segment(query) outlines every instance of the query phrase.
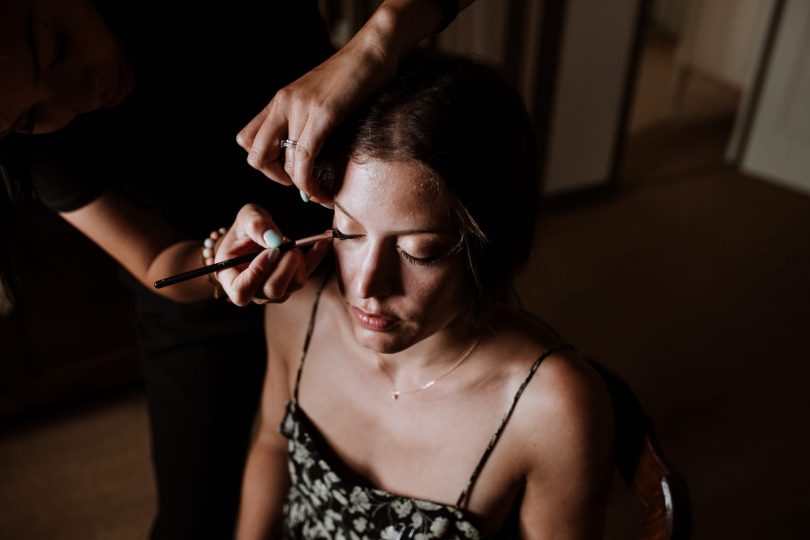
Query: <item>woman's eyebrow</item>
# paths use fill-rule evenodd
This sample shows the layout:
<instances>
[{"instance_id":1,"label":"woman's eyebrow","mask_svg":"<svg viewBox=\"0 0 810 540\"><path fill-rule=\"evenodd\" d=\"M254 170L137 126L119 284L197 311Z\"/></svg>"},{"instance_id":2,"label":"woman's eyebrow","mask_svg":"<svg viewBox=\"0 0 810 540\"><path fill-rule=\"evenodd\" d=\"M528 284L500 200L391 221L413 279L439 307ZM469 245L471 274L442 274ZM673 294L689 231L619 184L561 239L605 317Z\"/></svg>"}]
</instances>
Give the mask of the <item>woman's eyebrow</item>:
<instances>
[{"instance_id":1,"label":"woman's eyebrow","mask_svg":"<svg viewBox=\"0 0 810 540\"><path fill-rule=\"evenodd\" d=\"M419 228L394 231L394 234L400 235L417 234L439 234L452 232L442 228L426 227L428 228ZM337 200L333 201L335 206L348 217L359 224L361 222L352 216Z\"/></svg>"},{"instance_id":2,"label":"woman's eyebrow","mask_svg":"<svg viewBox=\"0 0 810 540\"><path fill-rule=\"evenodd\" d=\"M351 215L344 207L335 200L334 199L334 204L336 208L340 209L346 216L357 222L358 220Z\"/></svg>"}]
</instances>

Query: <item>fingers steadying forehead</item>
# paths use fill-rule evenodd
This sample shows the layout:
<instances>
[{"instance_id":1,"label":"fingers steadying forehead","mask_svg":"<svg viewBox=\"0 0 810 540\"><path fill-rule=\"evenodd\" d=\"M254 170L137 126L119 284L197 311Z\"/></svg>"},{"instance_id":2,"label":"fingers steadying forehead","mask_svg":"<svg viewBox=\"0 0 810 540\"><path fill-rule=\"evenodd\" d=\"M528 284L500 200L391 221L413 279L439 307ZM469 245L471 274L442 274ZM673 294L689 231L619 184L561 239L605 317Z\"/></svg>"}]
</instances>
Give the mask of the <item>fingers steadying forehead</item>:
<instances>
[{"instance_id":1,"label":"fingers steadying forehead","mask_svg":"<svg viewBox=\"0 0 810 540\"><path fill-rule=\"evenodd\" d=\"M305 142L303 151L298 153L295 168L295 173L294 177L297 181L296 183L312 197L316 198L320 202L324 202L326 198L315 180L312 176L314 156L318 154L322 146L322 141L327 136L326 129L329 127L320 118L310 116L300 138Z\"/></svg>"},{"instance_id":2,"label":"fingers steadying forehead","mask_svg":"<svg viewBox=\"0 0 810 540\"><path fill-rule=\"evenodd\" d=\"M250 152L253 146L257 134L266 119L269 110L265 108L248 123L237 135L236 139L238 144L247 151Z\"/></svg>"},{"instance_id":3,"label":"fingers steadying forehead","mask_svg":"<svg viewBox=\"0 0 810 540\"><path fill-rule=\"evenodd\" d=\"M251 165L258 169L268 166L272 162L278 159L281 153L279 145L280 139L286 135L288 119L278 108L272 106L258 127L250 147L248 159Z\"/></svg>"}]
</instances>

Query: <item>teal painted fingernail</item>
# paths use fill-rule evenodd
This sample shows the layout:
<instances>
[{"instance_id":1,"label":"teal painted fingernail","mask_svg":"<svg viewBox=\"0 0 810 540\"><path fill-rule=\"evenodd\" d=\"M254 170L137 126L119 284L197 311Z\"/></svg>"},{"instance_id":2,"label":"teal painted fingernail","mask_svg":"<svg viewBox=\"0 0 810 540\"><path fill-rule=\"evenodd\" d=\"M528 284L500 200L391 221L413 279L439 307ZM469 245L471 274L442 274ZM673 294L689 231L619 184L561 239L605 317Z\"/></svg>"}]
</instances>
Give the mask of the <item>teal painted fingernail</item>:
<instances>
[{"instance_id":1,"label":"teal painted fingernail","mask_svg":"<svg viewBox=\"0 0 810 540\"><path fill-rule=\"evenodd\" d=\"M267 247L276 248L281 244L283 239L280 233L272 229L269 229L263 233L263 238L267 246Z\"/></svg>"},{"instance_id":2,"label":"teal painted fingernail","mask_svg":"<svg viewBox=\"0 0 810 540\"><path fill-rule=\"evenodd\" d=\"M301 199L305 202L309 202L310 198L308 194L304 191L303 190L299 190Z\"/></svg>"}]
</instances>

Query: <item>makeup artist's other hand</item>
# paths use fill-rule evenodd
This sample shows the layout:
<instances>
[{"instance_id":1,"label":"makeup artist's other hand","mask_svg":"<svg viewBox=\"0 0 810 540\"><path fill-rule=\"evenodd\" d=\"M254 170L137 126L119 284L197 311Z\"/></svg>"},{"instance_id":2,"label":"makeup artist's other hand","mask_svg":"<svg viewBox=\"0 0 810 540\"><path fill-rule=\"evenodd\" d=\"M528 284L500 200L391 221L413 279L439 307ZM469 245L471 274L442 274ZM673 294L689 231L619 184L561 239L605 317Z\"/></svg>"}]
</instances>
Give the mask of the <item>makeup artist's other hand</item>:
<instances>
[{"instance_id":1,"label":"makeup artist's other hand","mask_svg":"<svg viewBox=\"0 0 810 540\"><path fill-rule=\"evenodd\" d=\"M248 152L248 163L271 179L285 185L294 185L315 202L329 204L329 198L319 187L312 177L313 161L321 149L328 134L346 115L389 77L394 67L375 39L362 32L326 61L277 93L269 103L237 136L237 143ZM297 140L297 147L284 149L280 147L280 139Z\"/></svg>"},{"instance_id":2,"label":"makeup artist's other hand","mask_svg":"<svg viewBox=\"0 0 810 540\"><path fill-rule=\"evenodd\" d=\"M232 225L218 247L215 258L217 262L264 249L265 250L248 264L222 270L217 273L217 279L232 302L239 306L244 306L252 302L259 304L271 302L283 302L295 291L303 287L309 276L329 250L330 245L329 241L322 241L315 244L305 253L298 249L294 249L282 254L275 247L283 241L283 237L271 216L266 210L256 205L249 204L242 207Z\"/></svg>"}]
</instances>

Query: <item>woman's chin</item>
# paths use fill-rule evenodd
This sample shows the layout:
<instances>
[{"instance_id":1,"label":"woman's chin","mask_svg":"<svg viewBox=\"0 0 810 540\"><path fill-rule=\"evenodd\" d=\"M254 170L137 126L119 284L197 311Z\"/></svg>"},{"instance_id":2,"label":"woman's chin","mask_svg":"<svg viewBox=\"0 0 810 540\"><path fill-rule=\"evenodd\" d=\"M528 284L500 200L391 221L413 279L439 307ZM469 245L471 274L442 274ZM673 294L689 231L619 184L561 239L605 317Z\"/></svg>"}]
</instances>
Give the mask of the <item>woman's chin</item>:
<instances>
[{"instance_id":1,"label":"woman's chin","mask_svg":"<svg viewBox=\"0 0 810 540\"><path fill-rule=\"evenodd\" d=\"M378 331L370 330L359 325L355 325L354 330L355 339L359 345L374 352L384 354L391 354L399 352L407 348L411 345L410 340L394 331Z\"/></svg>"}]
</instances>

